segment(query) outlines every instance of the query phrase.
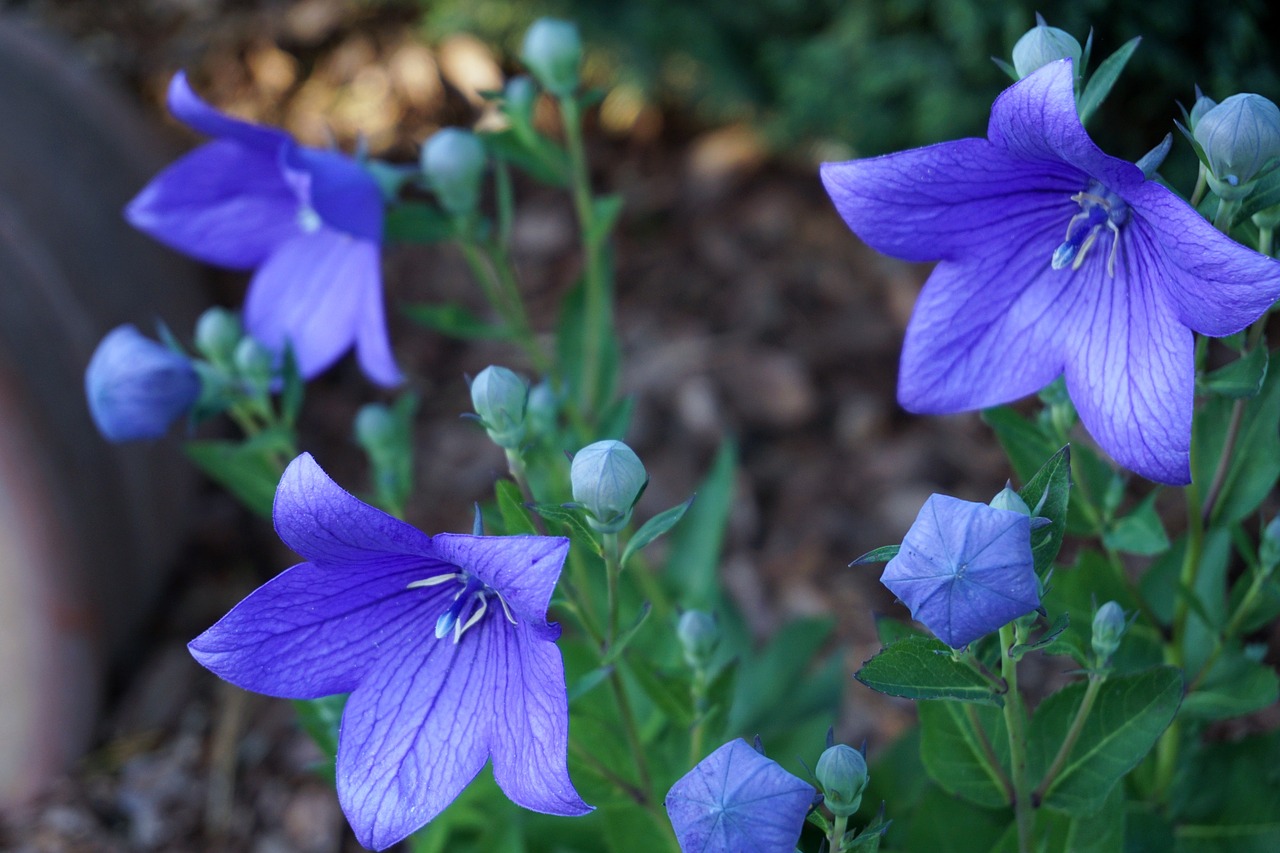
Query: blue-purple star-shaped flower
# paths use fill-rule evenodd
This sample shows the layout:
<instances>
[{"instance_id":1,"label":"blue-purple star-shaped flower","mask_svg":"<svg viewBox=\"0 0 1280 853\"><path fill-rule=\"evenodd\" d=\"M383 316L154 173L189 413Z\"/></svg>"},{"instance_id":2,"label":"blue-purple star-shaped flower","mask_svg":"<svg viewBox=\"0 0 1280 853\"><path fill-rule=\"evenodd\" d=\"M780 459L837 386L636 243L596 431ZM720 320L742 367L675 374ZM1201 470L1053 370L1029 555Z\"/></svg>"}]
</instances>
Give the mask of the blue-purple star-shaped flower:
<instances>
[{"instance_id":1,"label":"blue-purple star-shaped flower","mask_svg":"<svg viewBox=\"0 0 1280 853\"><path fill-rule=\"evenodd\" d=\"M255 338L279 354L290 343L301 374L307 379L323 371L354 345L360 367L371 380L387 386L399 383L401 376L391 351L384 313L379 249L383 232L383 203L376 182L361 165L340 153L299 147L285 132L236 120L211 108L194 94L182 72L171 81L167 100L174 117L215 139L177 161L154 178L128 205L125 216L136 227L173 248L209 263L235 269L255 269L244 307L246 328Z\"/></svg>"},{"instance_id":2,"label":"blue-purple star-shaped flower","mask_svg":"<svg viewBox=\"0 0 1280 853\"><path fill-rule=\"evenodd\" d=\"M987 139L964 139L879 157L823 165L822 179L843 219L864 241L882 252L913 261L940 260L926 283L908 327L901 361L898 395L903 407L918 413L950 413L1006 403L1039 390L1061 374L1090 434L1121 464L1155 481L1189 483L1189 454L1194 388L1193 331L1214 337L1235 333L1259 317L1280 295L1280 264L1225 237L1169 190L1145 176L1136 165L1104 154L1089 138L1077 116L1070 59L1049 64L1007 89L993 104Z\"/></svg>"},{"instance_id":3,"label":"blue-purple star-shaped flower","mask_svg":"<svg viewBox=\"0 0 1280 853\"><path fill-rule=\"evenodd\" d=\"M673 785L666 797L665 806L683 853L793 853L809 810L818 794L810 784L793 775L740 738L719 747Z\"/></svg>"},{"instance_id":4,"label":"blue-purple star-shaped flower","mask_svg":"<svg viewBox=\"0 0 1280 853\"><path fill-rule=\"evenodd\" d=\"M887 565L880 581L910 608L913 616L950 647L961 648L1039 607L1039 583L1035 573L1031 544L1032 518L1022 513L937 494L930 496L904 538L900 551Z\"/></svg>"},{"instance_id":5,"label":"blue-purple star-shaped flower","mask_svg":"<svg viewBox=\"0 0 1280 853\"><path fill-rule=\"evenodd\" d=\"M338 799L362 845L385 849L434 819L491 759L496 782L515 803L538 812L577 816L592 810L577 794L567 771L568 708L558 626L546 622L545 614L570 544L563 537L428 535L354 498L331 480L306 453L289 465L277 490L273 515L281 540L306 559L258 589L188 646L198 662L243 689L298 700L350 692L341 722L336 768Z\"/></svg>"}]
</instances>

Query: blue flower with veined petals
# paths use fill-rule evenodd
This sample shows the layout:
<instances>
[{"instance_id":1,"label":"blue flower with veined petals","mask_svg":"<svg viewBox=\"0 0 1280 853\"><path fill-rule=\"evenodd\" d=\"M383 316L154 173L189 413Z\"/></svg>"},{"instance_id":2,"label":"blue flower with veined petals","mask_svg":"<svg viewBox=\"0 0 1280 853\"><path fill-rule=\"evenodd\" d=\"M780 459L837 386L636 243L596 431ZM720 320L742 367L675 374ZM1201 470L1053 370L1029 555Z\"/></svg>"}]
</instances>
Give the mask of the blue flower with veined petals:
<instances>
[{"instance_id":1,"label":"blue flower with veined petals","mask_svg":"<svg viewBox=\"0 0 1280 853\"><path fill-rule=\"evenodd\" d=\"M281 540L306 559L254 592L188 646L196 659L217 675L247 690L300 700L350 692L342 717L336 765L338 798L357 837L366 847L384 850L439 815L491 758L496 782L515 803L531 810L558 815L583 815L592 809L578 796L567 771L568 710L558 625L546 623L546 611L569 547L568 539L540 536L428 535L354 498L330 480L309 455L303 454L286 469L276 493L273 516Z\"/></svg>"},{"instance_id":2,"label":"blue flower with veined petals","mask_svg":"<svg viewBox=\"0 0 1280 853\"><path fill-rule=\"evenodd\" d=\"M793 853L807 815L818 794L813 786L795 776L739 738L729 742L714 751L672 786L665 799L665 806L683 853Z\"/></svg>"},{"instance_id":3,"label":"blue flower with veined petals","mask_svg":"<svg viewBox=\"0 0 1280 853\"><path fill-rule=\"evenodd\" d=\"M383 204L377 184L362 166L340 153L300 147L283 131L239 121L214 110L195 95L182 72L170 82L168 108L179 120L215 139L175 162L151 181L128 205L125 216L136 227L179 251L213 264L236 269L255 269L244 309L248 333L279 354L290 343L302 376L309 378L323 371L354 345L361 369L375 382L391 386L402 380L389 344L382 293L380 251L383 229Z\"/></svg>"},{"instance_id":4,"label":"blue flower with veined petals","mask_svg":"<svg viewBox=\"0 0 1280 853\"><path fill-rule=\"evenodd\" d=\"M1190 482L1189 455L1194 389L1193 331L1212 336L1232 335L1259 317L1280 295L1280 264L1229 240L1168 189L1146 177L1136 165L1104 154L1089 138L1077 116L1070 59L1051 63L1007 89L993 104L987 139L963 139L875 158L823 165L822 181L847 224L874 249L912 261L938 260L907 326L897 392L902 406L917 413L949 413L1003 404L1035 392L1062 374L1086 429L1120 464L1152 480L1174 484Z\"/></svg>"}]
</instances>

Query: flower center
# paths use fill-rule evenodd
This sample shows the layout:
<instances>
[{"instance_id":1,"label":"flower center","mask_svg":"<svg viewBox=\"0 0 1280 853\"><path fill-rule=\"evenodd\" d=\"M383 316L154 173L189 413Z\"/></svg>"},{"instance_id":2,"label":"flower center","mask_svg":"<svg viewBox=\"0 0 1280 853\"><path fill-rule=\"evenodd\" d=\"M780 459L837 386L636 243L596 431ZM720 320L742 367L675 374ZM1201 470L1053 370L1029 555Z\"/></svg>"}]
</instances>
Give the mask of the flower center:
<instances>
[{"instance_id":1,"label":"flower center","mask_svg":"<svg viewBox=\"0 0 1280 853\"><path fill-rule=\"evenodd\" d=\"M323 223L321 218L316 210L308 205L304 205L299 210L297 217L298 226L305 233L312 233L318 230Z\"/></svg>"},{"instance_id":2,"label":"flower center","mask_svg":"<svg viewBox=\"0 0 1280 853\"><path fill-rule=\"evenodd\" d=\"M1129 208L1123 200L1096 181L1091 181L1085 190L1071 197L1081 207L1081 211L1070 220L1064 242L1054 251L1051 263L1053 269L1060 270L1070 265L1073 270L1078 269L1104 228L1111 232L1112 240L1107 266L1108 274L1114 277L1116 256L1120 240L1120 227L1129 220Z\"/></svg>"},{"instance_id":3,"label":"flower center","mask_svg":"<svg viewBox=\"0 0 1280 853\"><path fill-rule=\"evenodd\" d=\"M504 598L495 590L469 574L460 571L438 575L409 583L406 589L436 586L456 580L461 586L450 604L437 620L435 634L436 638L442 638L452 631L454 636L453 641L456 645L467 630L478 624L488 611L488 601L490 597L496 598L509 622L514 625L516 621Z\"/></svg>"}]
</instances>

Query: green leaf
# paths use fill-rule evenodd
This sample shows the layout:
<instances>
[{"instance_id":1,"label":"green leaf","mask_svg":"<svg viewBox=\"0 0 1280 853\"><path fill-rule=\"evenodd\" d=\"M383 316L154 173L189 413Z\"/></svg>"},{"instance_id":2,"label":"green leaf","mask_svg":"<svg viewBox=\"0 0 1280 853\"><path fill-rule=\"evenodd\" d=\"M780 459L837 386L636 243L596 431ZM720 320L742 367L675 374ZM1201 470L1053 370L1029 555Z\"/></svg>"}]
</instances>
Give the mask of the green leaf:
<instances>
[{"instance_id":1,"label":"green leaf","mask_svg":"<svg viewBox=\"0 0 1280 853\"><path fill-rule=\"evenodd\" d=\"M595 197L592 201L593 220L591 229L585 236L585 240L595 245L604 242L609 236L615 226L622 211L625 199L619 193Z\"/></svg>"},{"instance_id":2,"label":"green leaf","mask_svg":"<svg viewBox=\"0 0 1280 853\"><path fill-rule=\"evenodd\" d=\"M454 338L464 340L510 340L513 336L511 330L504 326L490 323L477 316L465 308L452 304L420 304L402 306L401 310L409 319L429 329Z\"/></svg>"},{"instance_id":3,"label":"green leaf","mask_svg":"<svg viewBox=\"0 0 1280 853\"><path fill-rule=\"evenodd\" d=\"M419 202L402 202L390 207L386 213L384 223L384 240L388 243L408 243L425 244L452 239L456 233L454 222L450 216L435 206Z\"/></svg>"},{"instance_id":4,"label":"green leaf","mask_svg":"<svg viewBox=\"0 0 1280 853\"><path fill-rule=\"evenodd\" d=\"M1094 706L1068 759L1052 783L1043 800L1045 806L1078 817L1098 812L1116 783L1145 757L1157 740L1172 721L1182 699L1183 682L1180 670L1169 666L1159 666L1133 675L1109 677L1099 690ZM1085 682L1071 684L1044 700L1032 716L1028 748L1029 768L1033 779L1042 778L1060 747L1086 691Z\"/></svg>"},{"instance_id":5,"label":"green leaf","mask_svg":"<svg viewBox=\"0 0 1280 853\"><path fill-rule=\"evenodd\" d=\"M330 761L336 760L339 726L342 714L347 698L347 694L338 694L310 700L294 700L293 704L301 726ZM330 764L329 771L330 776L333 769Z\"/></svg>"},{"instance_id":6,"label":"green leaf","mask_svg":"<svg viewBox=\"0 0 1280 853\"><path fill-rule=\"evenodd\" d=\"M599 555L603 554L599 541L584 522L580 510L569 508L556 504L536 504L528 507L546 520L563 525L571 540L584 546L592 553Z\"/></svg>"},{"instance_id":7,"label":"green leaf","mask_svg":"<svg viewBox=\"0 0 1280 853\"><path fill-rule=\"evenodd\" d=\"M607 407L600 416L596 431L598 440L611 439L623 441L629 431L635 404L635 398L629 395L617 399Z\"/></svg>"},{"instance_id":8,"label":"green leaf","mask_svg":"<svg viewBox=\"0 0 1280 853\"><path fill-rule=\"evenodd\" d=\"M1070 447L1063 447L1047 460L1019 492L1020 496L1035 516L1050 519L1050 524L1032 533L1032 550L1036 574L1043 576L1056 558L1065 534L1071 484L1070 463Z\"/></svg>"},{"instance_id":9,"label":"green leaf","mask_svg":"<svg viewBox=\"0 0 1280 853\"><path fill-rule=\"evenodd\" d=\"M882 546L860 556L850 563L850 567L855 566L887 562L893 559L900 551L902 546L899 544L895 545Z\"/></svg>"},{"instance_id":10,"label":"green leaf","mask_svg":"<svg viewBox=\"0 0 1280 853\"><path fill-rule=\"evenodd\" d=\"M1206 394L1210 393L1233 399L1256 397L1262 388L1268 371L1268 351L1264 343L1256 346L1244 356L1204 376L1198 384L1197 393Z\"/></svg>"},{"instance_id":11,"label":"green leaf","mask_svg":"<svg viewBox=\"0 0 1280 853\"><path fill-rule=\"evenodd\" d=\"M1042 432L1038 425L1024 418L1008 405L982 410L981 417L992 429L1010 461L1017 477L1024 482L1029 482L1042 465L1042 461L1058 450L1053 441Z\"/></svg>"},{"instance_id":12,"label":"green leaf","mask_svg":"<svg viewBox=\"0 0 1280 853\"><path fill-rule=\"evenodd\" d=\"M976 808L971 804L948 793L922 775L926 785L922 798L910 813L904 813L902 804L892 798L887 801L894 815L894 826L886 841L893 849L918 853L991 853L1010 827L1011 813L1005 809Z\"/></svg>"},{"instance_id":13,"label":"green leaf","mask_svg":"<svg viewBox=\"0 0 1280 853\"><path fill-rule=\"evenodd\" d=\"M1077 817L1046 810L1040 811L1037 820L1037 840L1041 842L1041 850L1068 851L1072 853L1123 853L1125 849L1125 832L1126 822L1124 786L1116 785L1107 797L1102 808L1095 814Z\"/></svg>"},{"instance_id":14,"label":"green leaf","mask_svg":"<svg viewBox=\"0 0 1280 853\"><path fill-rule=\"evenodd\" d=\"M994 692L990 683L970 667L952 657L952 650L939 640L921 636L904 638L885 648L864 664L854 677L863 684L882 693L912 699L951 699L1000 706L1004 700Z\"/></svg>"},{"instance_id":15,"label":"green leaf","mask_svg":"<svg viewBox=\"0 0 1280 853\"><path fill-rule=\"evenodd\" d=\"M883 615L876 615L875 620L876 632L881 645L887 647L902 639L909 637L924 637L928 635L908 623Z\"/></svg>"},{"instance_id":16,"label":"green leaf","mask_svg":"<svg viewBox=\"0 0 1280 853\"><path fill-rule=\"evenodd\" d=\"M1240 716L1268 707L1280 699L1280 679L1272 667L1250 659L1239 653L1234 653L1218 661L1198 689L1187 695L1182 704L1182 715L1187 718L1210 721Z\"/></svg>"},{"instance_id":17,"label":"green leaf","mask_svg":"<svg viewBox=\"0 0 1280 853\"><path fill-rule=\"evenodd\" d=\"M1081 123L1086 125L1093 114L1106 98L1141 40L1141 37L1135 37L1124 44L1115 52L1100 63L1096 71L1092 74L1081 95L1078 106Z\"/></svg>"},{"instance_id":18,"label":"green leaf","mask_svg":"<svg viewBox=\"0 0 1280 853\"><path fill-rule=\"evenodd\" d=\"M618 658L625 650L627 646L644 624L652 611L652 604L646 601L642 605L631 625L622 631L616 638L601 660L601 665L608 665Z\"/></svg>"},{"instance_id":19,"label":"green leaf","mask_svg":"<svg viewBox=\"0 0 1280 853\"><path fill-rule=\"evenodd\" d=\"M987 744L996 757L1004 774L1008 778L1008 739L1003 714L994 707L929 700L918 705L921 731L920 755L927 773L942 789L975 804L989 808L1001 808L1008 805L1008 795L996 772L987 761Z\"/></svg>"},{"instance_id":20,"label":"green leaf","mask_svg":"<svg viewBox=\"0 0 1280 853\"><path fill-rule=\"evenodd\" d=\"M1103 535L1104 544L1116 551L1147 556L1155 556L1169 549L1170 542L1155 506L1157 492L1153 491L1144 499L1126 516L1114 522Z\"/></svg>"},{"instance_id":21,"label":"green leaf","mask_svg":"<svg viewBox=\"0 0 1280 853\"><path fill-rule=\"evenodd\" d=\"M244 442L224 440L206 440L186 442L184 449L190 459L213 480L229 490L245 507L264 517L271 516L276 487L283 472L282 464L296 456L293 436L287 430L267 430Z\"/></svg>"},{"instance_id":22,"label":"green leaf","mask_svg":"<svg viewBox=\"0 0 1280 853\"><path fill-rule=\"evenodd\" d=\"M1259 180L1243 203L1240 213L1240 218L1248 218L1258 212L1280 204L1280 167L1269 172Z\"/></svg>"},{"instance_id":23,"label":"green leaf","mask_svg":"<svg viewBox=\"0 0 1280 853\"><path fill-rule=\"evenodd\" d=\"M503 523L504 532L508 535L536 535L537 529L523 504L523 496L518 486L510 480L503 479L497 481L495 485L496 498Z\"/></svg>"},{"instance_id":24,"label":"green leaf","mask_svg":"<svg viewBox=\"0 0 1280 853\"><path fill-rule=\"evenodd\" d=\"M1124 582L1105 556L1095 551L1085 550L1079 553L1073 566L1056 568L1042 604L1049 613L1067 612L1070 623L1057 640L1045 650L1051 654L1069 654L1083 666L1092 666L1091 631L1095 607L1108 600L1115 600L1127 613L1135 610L1137 605ZM1153 627L1140 620L1129 627L1112 662L1113 671L1128 672L1146 669L1163 660L1162 639Z\"/></svg>"},{"instance_id":25,"label":"green leaf","mask_svg":"<svg viewBox=\"0 0 1280 853\"><path fill-rule=\"evenodd\" d=\"M1186 788L1177 799L1183 803L1176 825L1177 853L1272 853L1280 848L1280 785L1276 784L1276 769L1280 764L1280 732L1273 731L1264 735L1247 737L1239 741L1206 744L1192 754L1187 767L1180 775L1181 786Z\"/></svg>"},{"instance_id":26,"label":"green leaf","mask_svg":"<svg viewBox=\"0 0 1280 853\"><path fill-rule=\"evenodd\" d=\"M617 338L612 329L612 305L603 305L600 315L592 318L586 317L586 280L581 278L563 298L557 327L556 350L557 363L563 372L570 397L581 398L586 359L584 335L587 321L604 328L600 337L603 347L597 355L596 386L588 397L601 407L613 397L618 375L620 357ZM611 262L608 251L604 251L605 281L612 281Z\"/></svg>"},{"instance_id":27,"label":"green leaf","mask_svg":"<svg viewBox=\"0 0 1280 853\"><path fill-rule=\"evenodd\" d=\"M620 565L625 567L631 557L676 525L694 502L696 493L683 503L662 512L652 517L634 533L628 542L621 557Z\"/></svg>"},{"instance_id":28,"label":"green leaf","mask_svg":"<svg viewBox=\"0 0 1280 853\"><path fill-rule=\"evenodd\" d=\"M628 670L634 675L645 695L677 725L686 727L692 724L694 720L689 680L685 675L667 672L659 672L647 661L631 655L625 659Z\"/></svg>"},{"instance_id":29,"label":"green leaf","mask_svg":"<svg viewBox=\"0 0 1280 853\"><path fill-rule=\"evenodd\" d=\"M589 693L596 687L607 679L612 673L614 668L610 666L602 666L591 670L575 681L567 690L567 700L571 704L580 697Z\"/></svg>"},{"instance_id":30,"label":"green leaf","mask_svg":"<svg viewBox=\"0 0 1280 853\"><path fill-rule=\"evenodd\" d=\"M829 683L825 679L828 674L818 662L823 647L830 641L834 628L834 620L809 618L795 620L784 625L759 652L748 657L739 667L728 727L735 732L763 735L813 712L821 712L829 720L846 679L837 655L830 656L830 661L835 664L835 677Z\"/></svg>"},{"instance_id":31,"label":"green leaf","mask_svg":"<svg viewBox=\"0 0 1280 853\"><path fill-rule=\"evenodd\" d=\"M537 134L513 127L500 131L480 134L480 138L493 155L517 167L542 183L558 187L568 187L570 179L570 168L567 154L550 140Z\"/></svg>"},{"instance_id":32,"label":"green leaf","mask_svg":"<svg viewBox=\"0 0 1280 853\"><path fill-rule=\"evenodd\" d=\"M623 805L608 806L601 809L605 830L605 844L609 853L634 853L638 851L659 851L671 848L669 825L660 824L654 813L633 803Z\"/></svg>"},{"instance_id":33,"label":"green leaf","mask_svg":"<svg viewBox=\"0 0 1280 853\"><path fill-rule=\"evenodd\" d=\"M732 439L726 438L721 444L709 472L696 491L698 499L689 509L685 522L673 532L664 572L666 579L677 592L675 598L685 608L716 610L721 596L718 572L724 537L734 493L737 448Z\"/></svg>"}]
</instances>

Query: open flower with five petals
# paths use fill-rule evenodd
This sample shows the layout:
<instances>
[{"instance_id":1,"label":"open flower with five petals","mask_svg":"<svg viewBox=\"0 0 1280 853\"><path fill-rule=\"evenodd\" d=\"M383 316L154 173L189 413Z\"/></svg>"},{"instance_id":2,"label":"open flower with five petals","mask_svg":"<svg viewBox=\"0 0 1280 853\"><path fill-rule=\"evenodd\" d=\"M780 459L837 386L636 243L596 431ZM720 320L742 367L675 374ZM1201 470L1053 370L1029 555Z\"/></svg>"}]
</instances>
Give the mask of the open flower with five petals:
<instances>
[{"instance_id":1,"label":"open flower with five petals","mask_svg":"<svg viewBox=\"0 0 1280 853\"><path fill-rule=\"evenodd\" d=\"M993 106L986 139L964 139L878 157L823 165L823 182L847 224L874 249L911 261L939 261L925 285L907 329L897 392L902 406L917 413L940 414L990 407L1032 394L1062 374L1086 429L1120 464L1154 481L1187 483L1194 390L1193 332L1216 337L1235 333L1259 317L1280 295L1280 264L1226 238L1172 192L1146 176L1136 165L1104 154L1085 133L1076 111L1071 60L1052 62L1004 91Z\"/></svg>"},{"instance_id":2,"label":"open flower with five petals","mask_svg":"<svg viewBox=\"0 0 1280 853\"><path fill-rule=\"evenodd\" d=\"M568 539L539 536L428 535L354 498L330 479L306 453L289 465L278 486L273 515L280 538L306 559L258 589L188 646L198 662L243 689L299 700L349 692L341 723L336 765L338 798L360 842L371 848L385 849L433 819L491 759L497 785L518 805L544 813L579 816L591 810L576 793L567 771L568 711L558 625L546 623L545 614L569 547Z\"/></svg>"},{"instance_id":3,"label":"open flower with five petals","mask_svg":"<svg viewBox=\"0 0 1280 853\"><path fill-rule=\"evenodd\" d=\"M359 163L337 152L300 147L283 131L238 120L216 111L197 97L181 72L171 81L167 103L175 118L215 139L188 154L157 175L128 205L125 216L136 227L169 246L208 263L235 269L255 269L244 308L246 327L255 338L279 354L289 343L302 375L309 378L323 371L354 345L361 369L375 382L392 386L402 379L389 344L382 293L380 248L383 232L383 205L377 183Z\"/></svg>"}]
</instances>

